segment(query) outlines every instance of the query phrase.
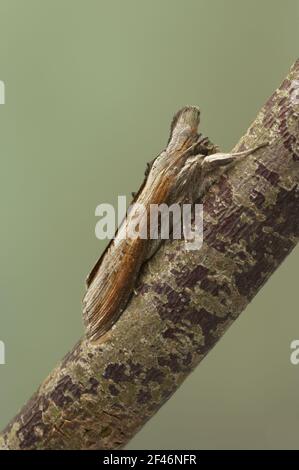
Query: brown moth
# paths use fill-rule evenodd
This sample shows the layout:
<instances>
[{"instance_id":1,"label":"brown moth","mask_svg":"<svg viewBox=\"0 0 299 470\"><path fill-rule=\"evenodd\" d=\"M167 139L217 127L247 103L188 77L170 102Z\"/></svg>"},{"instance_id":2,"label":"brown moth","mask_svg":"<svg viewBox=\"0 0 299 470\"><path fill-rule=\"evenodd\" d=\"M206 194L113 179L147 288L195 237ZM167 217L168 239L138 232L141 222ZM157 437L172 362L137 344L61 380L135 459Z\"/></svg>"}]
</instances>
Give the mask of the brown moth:
<instances>
[{"instance_id":1,"label":"brown moth","mask_svg":"<svg viewBox=\"0 0 299 470\"><path fill-rule=\"evenodd\" d=\"M234 162L240 157L246 156L256 151L267 144L262 144L257 147L234 154L219 153L217 147L197 132L200 119L200 112L198 108L193 106L183 107L174 117L171 126L169 139L166 148L149 165L144 182L133 199L133 204L141 204L145 209L143 221L147 229L151 205L194 203L201 200L203 195L214 182L218 180L223 171L224 166ZM158 249L163 240L157 239L135 237L131 239L124 236L136 222L136 213L133 209L127 215L112 240L87 277L87 291L83 300L83 316L86 327L87 337L92 341L96 341L109 331L124 310L131 296L142 266Z\"/></svg>"}]
</instances>

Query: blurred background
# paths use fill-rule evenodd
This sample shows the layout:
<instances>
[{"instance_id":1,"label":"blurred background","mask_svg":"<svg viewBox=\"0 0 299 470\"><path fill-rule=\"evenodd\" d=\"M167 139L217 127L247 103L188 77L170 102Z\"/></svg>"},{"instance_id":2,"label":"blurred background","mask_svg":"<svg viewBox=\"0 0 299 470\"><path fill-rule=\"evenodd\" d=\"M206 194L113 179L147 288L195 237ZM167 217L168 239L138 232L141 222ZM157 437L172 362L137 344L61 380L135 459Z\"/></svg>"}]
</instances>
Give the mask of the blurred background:
<instances>
[{"instance_id":1,"label":"blurred background","mask_svg":"<svg viewBox=\"0 0 299 470\"><path fill-rule=\"evenodd\" d=\"M198 104L202 112L202 131L225 150L232 148L250 124L265 101L280 83L298 56L299 23L299 2L295 0L185 0L113 0L0 0L0 78L6 85L6 104L0 106L1 210L0 281L0 340L5 341L6 365L0 365L0 426L4 427L60 359L82 335L81 306L85 276L106 245L95 238L95 207L102 202L116 204L117 196L135 191L141 182L146 163L159 153L166 143L172 115L184 104ZM297 248L288 258L220 342L171 399L128 445L129 449L179 449L298 448L299 409L298 405L299 367L290 364L290 341L299 338L297 287L299 252Z\"/></svg>"}]
</instances>

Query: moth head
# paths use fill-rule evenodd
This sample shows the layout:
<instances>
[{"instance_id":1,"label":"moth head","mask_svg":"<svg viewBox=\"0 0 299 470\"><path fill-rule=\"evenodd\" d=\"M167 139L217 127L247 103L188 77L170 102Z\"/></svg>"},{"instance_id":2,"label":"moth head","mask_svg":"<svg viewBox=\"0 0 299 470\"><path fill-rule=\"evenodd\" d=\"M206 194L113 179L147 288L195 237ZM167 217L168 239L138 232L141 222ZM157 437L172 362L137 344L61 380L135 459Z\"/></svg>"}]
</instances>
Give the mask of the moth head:
<instances>
[{"instance_id":1,"label":"moth head","mask_svg":"<svg viewBox=\"0 0 299 470\"><path fill-rule=\"evenodd\" d=\"M197 132L200 121L200 109L196 106L185 106L177 112L174 116L171 124L170 133L169 137L168 144L172 144L178 146L185 141L189 140L193 137L197 136Z\"/></svg>"}]
</instances>

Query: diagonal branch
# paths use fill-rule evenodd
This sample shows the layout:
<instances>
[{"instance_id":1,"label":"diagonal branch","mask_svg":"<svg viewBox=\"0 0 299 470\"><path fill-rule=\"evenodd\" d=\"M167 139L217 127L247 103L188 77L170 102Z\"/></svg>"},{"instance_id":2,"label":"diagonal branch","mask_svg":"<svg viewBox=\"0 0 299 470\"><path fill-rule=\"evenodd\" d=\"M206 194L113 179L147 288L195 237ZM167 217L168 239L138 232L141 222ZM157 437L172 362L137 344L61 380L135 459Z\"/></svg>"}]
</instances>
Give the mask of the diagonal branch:
<instances>
[{"instance_id":1,"label":"diagonal branch","mask_svg":"<svg viewBox=\"0 0 299 470\"><path fill-rule=\"evenodd\" d=\"M210 189L204 200L204 243L201 250L189 252L184 249L184 242L178 240L165 243L144 269L137 286L137 292L105 341L96 347L84 337L48 377L36 393L1 434L0 443L2 449L105 449L122 447L171 395L220 338L296 244L299 236L299 118L299 61L297 61L280 87L267 102L246 134L236 146L235 150L254 147L260 142L269 141L270 145L257 155L243 160Z\"/></svg>"}]
</instances>

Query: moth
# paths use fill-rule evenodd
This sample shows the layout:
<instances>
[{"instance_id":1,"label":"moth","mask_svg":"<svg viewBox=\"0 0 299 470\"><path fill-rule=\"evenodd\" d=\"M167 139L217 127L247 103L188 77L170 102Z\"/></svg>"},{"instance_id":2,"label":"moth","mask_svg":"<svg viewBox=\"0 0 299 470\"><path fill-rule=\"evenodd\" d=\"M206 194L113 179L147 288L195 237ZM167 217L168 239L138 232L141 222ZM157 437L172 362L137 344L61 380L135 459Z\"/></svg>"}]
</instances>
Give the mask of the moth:
<instances>
[{"instance_id":1,"label":"moth","mask_svg":"<svg viewBox=\"0 0 299 470\"><path fill-rule=\"evenodd\" d=\"M151 205L193 203L200 200L212 184L217 181L223 172L223 168L243 157L255 152L268 143L264 143L254 148L236 153L220 153L217 147L199 133L198 128L200 121L200 109L195 106L186 106L177 112L172 121L167 147L148 165L144 180L139 190L134 196L133 203L141 204L145 209L145 223L149 217ZM143 265L155 254L162 242L161 239L135 237L131 239L123 235L130 231L131 224L135 224L136 215L133 211L128 213L110 243L89 274L86 281L87 289L83 302L83 316L86 327L86 334L90 341L96 342L108 332L118 319L124 310L133 292L138 276Z\"/></svg>"}]
</instances>

